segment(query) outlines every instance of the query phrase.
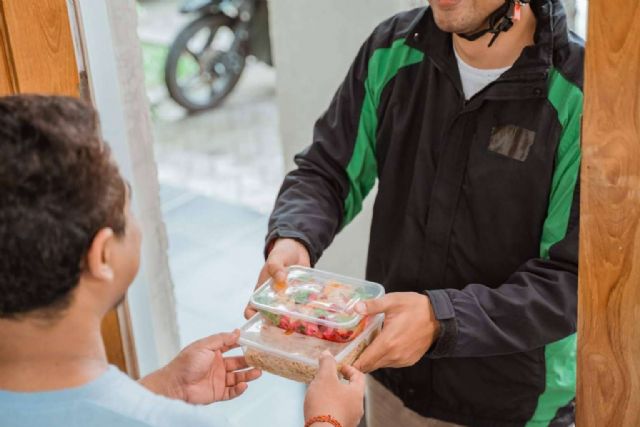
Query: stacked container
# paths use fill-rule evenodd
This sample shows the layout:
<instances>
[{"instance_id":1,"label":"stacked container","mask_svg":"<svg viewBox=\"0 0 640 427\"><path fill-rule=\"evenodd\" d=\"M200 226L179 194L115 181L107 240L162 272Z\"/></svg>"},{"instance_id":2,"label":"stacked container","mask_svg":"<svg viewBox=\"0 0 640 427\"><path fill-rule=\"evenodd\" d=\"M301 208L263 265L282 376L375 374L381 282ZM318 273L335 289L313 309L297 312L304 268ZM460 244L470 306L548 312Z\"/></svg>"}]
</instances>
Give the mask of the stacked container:
<instances>
[{"instance_id":1,"label":"stacked container","mask_svg":"<svg viewBox=\"0 0 640 427\"><path fill-rule=\"evenodd\" d=\"M376 283L354 279L317 270L297 266L288 268L287 283L276 283L271 279L256 290L251 299L251 304L260 312L241 328L240 341L249 364L269 372L298 381L310 382L317 372L319 355L326 350L332 354L340 366L344 364L352 364L375 337L382 327L383 315L373 317L361 315L355 312L355 305L361 301L379 298L384 295L384 288Z\"/></svg>"}]
</instances>

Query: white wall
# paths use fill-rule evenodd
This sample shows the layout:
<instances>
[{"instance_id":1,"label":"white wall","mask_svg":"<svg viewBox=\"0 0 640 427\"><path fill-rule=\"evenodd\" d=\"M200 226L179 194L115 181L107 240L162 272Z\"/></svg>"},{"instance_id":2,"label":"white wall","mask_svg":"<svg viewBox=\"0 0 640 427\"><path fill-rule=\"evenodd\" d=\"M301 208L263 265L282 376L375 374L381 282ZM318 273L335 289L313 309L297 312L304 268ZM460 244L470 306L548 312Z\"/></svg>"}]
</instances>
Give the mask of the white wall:
<instances>
[{"instance_id":1,"label":"white wall","mask_svg":"<svg viewBox=\"0 0 640 427\"><path fill-rule=\"evenodd\" d=\"M172 284L168 265L166 232L161 216L157 172L153 152L150 116L144 85L141 51L137 35L135 2L131 0L75 0L78 7L84 42L88 56L87 68L89 73L92 92L100 117L104 139L108 142L123 175L132 184L134 212L140 221L143 233L142 260L141 270L129 291L128 298L140 372L143 375L167 363L179 350L179 341Z\"/></svg>"},{"instance_id":2,"label":"white wall","mask_svg":"<svg viewBox=\"0 0 640 427\"><path fill-rule=\"evenodd\" d=\"M327 107L336 89L343 79L360 46L378 23L400 11L427 4L425 0L270 0L271 24L272 39L277 70L278 103L285 164L289 171L293 166L293 156L311 142L313 123ZM372 205L376 193L372 192L365 203L363 212L338 236L317 267L345 274L363 277L365 266Z\"/></svg>"}]
</instances>

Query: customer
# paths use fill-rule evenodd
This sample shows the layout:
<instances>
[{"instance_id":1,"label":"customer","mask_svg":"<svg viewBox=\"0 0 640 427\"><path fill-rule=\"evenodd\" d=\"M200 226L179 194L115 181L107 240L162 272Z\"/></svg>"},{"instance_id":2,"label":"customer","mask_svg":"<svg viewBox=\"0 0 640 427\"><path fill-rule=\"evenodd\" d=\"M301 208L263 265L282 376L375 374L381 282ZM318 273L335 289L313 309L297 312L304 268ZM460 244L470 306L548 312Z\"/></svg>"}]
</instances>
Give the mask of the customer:
<instances>
[{"instance_id":1,"label":"customer","mask_svg":"<svg viewBox=\"0 0 640 427\"><path fill-rule=\"evenodd\" d=\"M223 357L224 353L237 346L238 331L214 335L191 344L166 366L136 383L107 363L100 330L103 317L123 299L138 270L141 234L130 207L130 191L110 156L109 148L98 137L96 115L92 109L76 99L57 97L20 96L0 98L0 425L13 427L106 426L132 427L153 426L224 426L226 421L205 414L192 404L205 404L237 397L247 389L247 383L260 377L260 371L248 367L243 357ZM354 427L362 416L363 375L351 367L342 371L352 382L343 385L337 378L335 360L324 356L318 378L311 387L305 405L307 419L328 419L319 416L331 416L347 427ZM313 426L331 425L318 422Z\"/></svg>"}]
</instances>

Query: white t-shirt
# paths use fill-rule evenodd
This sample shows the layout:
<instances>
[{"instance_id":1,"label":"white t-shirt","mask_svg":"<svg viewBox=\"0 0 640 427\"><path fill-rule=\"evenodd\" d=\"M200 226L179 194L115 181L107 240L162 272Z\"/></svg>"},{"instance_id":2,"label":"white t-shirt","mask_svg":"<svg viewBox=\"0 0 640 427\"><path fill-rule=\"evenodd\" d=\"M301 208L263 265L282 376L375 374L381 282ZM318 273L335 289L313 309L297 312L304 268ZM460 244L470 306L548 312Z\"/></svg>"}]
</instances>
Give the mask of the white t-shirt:
<instances>
[{"instance_id":1,"label":"white t-shirt","mask_svg":"<svg viewBox=\"0 0 640 427\"><path fill-rule=\"evenodd\" d=\"M0 390L0 426L5 427L180 427L229 427L228 420L202 412L203 408L190 405L181 401L173 400L154 394L122 373L116 367L111 367L103 375L89 383L79 387L55 391L28 393L11 392Z\"/></svg>"},{"instance_id":2,"label":"white t-shirt","mask_svg":"<svg viewBox=\"0 0 640 427\"><path fill-rule=\"evenodd\" d=\"M502 74L508 70L512 66L494 69L481 69L473 67L463 61L454 48L454 50L460 74L463 89L466 99L468 100L492 82L498 79Z\"/></svg>"}]
</instances>

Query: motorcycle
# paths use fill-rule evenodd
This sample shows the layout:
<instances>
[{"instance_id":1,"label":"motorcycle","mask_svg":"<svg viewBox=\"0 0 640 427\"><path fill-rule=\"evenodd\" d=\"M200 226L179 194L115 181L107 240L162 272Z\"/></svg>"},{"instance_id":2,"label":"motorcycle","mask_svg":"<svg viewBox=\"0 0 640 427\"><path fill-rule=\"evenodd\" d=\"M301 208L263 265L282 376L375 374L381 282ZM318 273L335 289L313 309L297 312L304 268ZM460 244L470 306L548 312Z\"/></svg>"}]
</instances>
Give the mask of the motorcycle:
<instances>
[{"instance_id":1,"label":"motorcycle","mask_svg":"<svg viewBox=\"0 0 640 427\"><path fill-rule=\"evenodd\" d=\"M267 0L187 0L180 8L180 13L197 15L195 19L183 28L176 37L170 48L165 65L165 82L171 98L190 112L197 112L215 108L220 105L238 83L244 69L248 56L253 56L269 65L273 65L269 33Z\"/></svg>"}]
</instances>

